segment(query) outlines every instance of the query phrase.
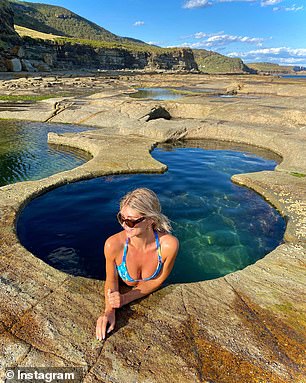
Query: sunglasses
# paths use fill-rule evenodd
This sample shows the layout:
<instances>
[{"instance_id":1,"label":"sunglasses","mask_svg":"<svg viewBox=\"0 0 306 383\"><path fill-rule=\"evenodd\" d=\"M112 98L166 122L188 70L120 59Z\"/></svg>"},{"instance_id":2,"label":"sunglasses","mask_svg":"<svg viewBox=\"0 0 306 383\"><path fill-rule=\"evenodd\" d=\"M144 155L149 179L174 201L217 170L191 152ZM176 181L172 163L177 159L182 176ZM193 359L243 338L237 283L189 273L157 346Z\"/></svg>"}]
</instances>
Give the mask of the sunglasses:
<instances>
[{"instance_id":1,"label":"sunglasses","mask_svg":"<svg viewBox=\"0 0 306 383\"><path fill-rule=\"evenodd\" d=\"M126 219L122 217L121 213L118 213L117 216L118 221L122 226L124 223L130 228L132 228L139 223L146 219L146 217L142 217L135 220L130 219Z\"/></svg>"}]
</instances>

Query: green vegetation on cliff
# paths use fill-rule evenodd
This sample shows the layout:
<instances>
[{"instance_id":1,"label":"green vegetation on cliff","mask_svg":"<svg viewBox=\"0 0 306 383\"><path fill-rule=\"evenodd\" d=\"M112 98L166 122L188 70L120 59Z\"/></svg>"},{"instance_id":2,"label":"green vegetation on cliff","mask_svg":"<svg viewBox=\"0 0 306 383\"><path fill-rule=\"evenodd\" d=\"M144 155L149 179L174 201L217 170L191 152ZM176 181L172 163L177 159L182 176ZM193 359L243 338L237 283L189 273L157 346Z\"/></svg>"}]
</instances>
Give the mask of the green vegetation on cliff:
<instances>
[{"instance_id":1,"label":"green vegetation on cliff","mask_svg":"<svg viewBox=\"0 0 306 383\"><path fill-rule=\"evenodd\" d=\"M18 34L15 32L14 27L14 16L13 11L10 6L10 3L6 0L0 0L0 49L6 49L17 41L19 40Z\"/></svg>"},{"instance_id":2,"label":"green vegetation on cliff","mask_svg":"<svg viewBox=\"0 0 306 383\"><path fill-rule=\"evenodd\" d=\"M261 62L257 63L248 63L248 66L253 69L259 72L272 73L293 73L294 71L292 66L282 66L275 63L264 62Z\"/></svg>"},{"instance_id":3,"label":"green vegetation on cliff","mask_svg":"<svg viewBox=\"0 0 306 383\"><path fill-rule=\"evenodd\" d=\"M0 34L2 38L2 35L14 35L17 33L14 31L13 24L13 12L8 1L6 0L0 0L0 17L1 21L0 26Z\"/></svg>"},{"instance_id":4,"label":"green vegetation on cliff","mask_svg":"<svg viewBox=\"0 0 306 383\"><path fill-rule=\"evenodd\" d=\"M106 41L74 38L56 35L49 33L45 33L41 32L28 28L17 25L15 25L15 29L25 42L32 42L32 44L39 40L48 40L53 41L59 45L67 44L76 45L86 45L95 48L118 49L124 49L128 51L137 52L147 52L159 54L166 54L175 52L182 51L182 48L163 48L153 45L136 44L131 41Z\"/></svg>"},{"instance_id":5,"label":"green vegetation on cliff","mask_svg":"<svg viewBox=\"0 0 306 383\"><path fill-rule=\"evenodd\" d=\"M165 54L183 51L183 48L162 48L157 46L147 45L142 45L134 44L128 41L127 42L113 41L104 41L83 39L63 37L58 37L53 39L57 43L60 45L69 43L70 44L75 45L77 44L90 46L94 48L119 49L124 49L128 51L135 52L144 52L160 54Z\"/></svg>"},{"instance_id":6,"label":"green vegetation on cliff","mask_svg":"<svg viewBox=\"0 0 306 383\"><path fill-rule=\"evenodd\" d=\"M235 73L252 72L252 70L245 65L241 59L237 58L233 58L227 57L215 52L209 51L202 49L193 50L194 57L200 71L207 73Z\"/></svg>"},{"instance_id":7,"label":"green vegetation on cliff","mask_svg":"<svg viewBox=\"0 0 306 383\"><path fill-rule=\"evenodd\" d=\"M14 21L17 25L41 32L56 35L82 39L106 41L115 41L125 43L146 44L138 40L118 36L90 21L62 7L55 6L46 4L23 2L16 0L9 0L10 4L14 12Z\"/></svg>"}]
</instances>

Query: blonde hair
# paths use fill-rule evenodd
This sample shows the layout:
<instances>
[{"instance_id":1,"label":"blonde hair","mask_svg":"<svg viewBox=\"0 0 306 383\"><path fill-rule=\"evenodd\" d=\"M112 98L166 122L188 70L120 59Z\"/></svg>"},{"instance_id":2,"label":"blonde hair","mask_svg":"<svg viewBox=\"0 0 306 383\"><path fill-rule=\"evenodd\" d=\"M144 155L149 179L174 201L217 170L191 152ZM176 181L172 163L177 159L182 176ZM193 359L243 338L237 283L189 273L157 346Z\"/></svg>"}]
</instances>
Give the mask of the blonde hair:
<instances>
[{"instance_id":1,"label":"blonde hair","mask_svg":"<svg viewBox=\"0 0 306 383\"><path fill-rule=\"evenodd\" d=\"M156 194L151 190L147 188L138 188L132 191L131 191L124 196L120 201L120 212L124 206L128 206L133 209L134 209L143 216L153 219L153 229L161 232L165 232L169 233L172 229L171 226L170 221L165 215L161 213L161 206L158 198Z\"/></svg>"}]
</instances>

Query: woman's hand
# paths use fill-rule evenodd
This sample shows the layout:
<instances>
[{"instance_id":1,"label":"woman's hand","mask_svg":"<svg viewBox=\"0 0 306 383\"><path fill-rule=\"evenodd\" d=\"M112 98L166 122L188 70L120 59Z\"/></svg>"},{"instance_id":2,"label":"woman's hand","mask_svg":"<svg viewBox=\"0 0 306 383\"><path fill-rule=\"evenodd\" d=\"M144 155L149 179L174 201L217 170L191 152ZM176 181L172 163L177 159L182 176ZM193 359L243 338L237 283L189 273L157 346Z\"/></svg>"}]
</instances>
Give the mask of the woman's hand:
<instances>
[{"instance_id":1,"label":"woman's hand","mask_svg":"<svg viewBox=\"0 0 306 383\"><path fill-rule=\"evenodd\" d=\"M124 301L123 294L119 294L121 293L118 291L113 291L112 293L111 289L108 289L108 293L107 293L109 305L114 309L122 307L124 305Z\"/></svg>"},{"instance_id":2,"label":"woman's hand","mask_svg":"<svg viewBox=\"0 0 306 383\"><path fill-rule=\"evenodd\" d=\"M110 310L112 311L107 311L102 315L98 318L96 328L96 338L101 341L102 339L104 340L105 338L107 325L109 322L109 327L107 331L107 334L111 332L114 329L115 325L115 309Z\"/></svg>"}]
</instances>

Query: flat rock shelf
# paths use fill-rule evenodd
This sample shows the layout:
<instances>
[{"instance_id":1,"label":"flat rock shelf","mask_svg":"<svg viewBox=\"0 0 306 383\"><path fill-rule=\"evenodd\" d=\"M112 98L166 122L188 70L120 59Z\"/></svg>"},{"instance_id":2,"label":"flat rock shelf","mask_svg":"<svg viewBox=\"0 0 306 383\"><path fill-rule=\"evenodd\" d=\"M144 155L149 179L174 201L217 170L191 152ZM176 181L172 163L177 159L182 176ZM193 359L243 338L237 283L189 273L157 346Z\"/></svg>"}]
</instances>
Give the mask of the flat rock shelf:
<instances>
[{"instance_id":1,"label":"flat rock shelf","mask_svg":"<svg viewBox=\"0 0 306 383\"><path fill-rule=\"evenodd\" d=\"M299 383L305 381L306 323L305 319L306 193L306 159L305 155L306 81L266 76L211 76L198 74L113 72L97 74L93 83L91 73L82 73L82 80L92 89L82 95L74 91L69 99L61 93L74 87L74 74L58 75L58 80L52 89L53 99L39 101L30 106L18 105L0 110L0 118L93 126L97 130L68 134L48 134L48 142L84 150L94 157L76 168L38 180L20 182L0 187L0 365L0 378L4 377L5 366L81 366L84 370L84 383L100 382L183 383L263 383ZM69 274L56 269L35 256L21 245L16 233L16 222L23 207L36 197L61 186L97 177L141 173L164 173L167 167L149 154L157 143L178 142L181 138L212 140L252 145L270 150L282 157L275 169L232 175L232 182L255 191L276 207L286 221L285 241L268 254L249 266L219 278L197 282L171 284L117 311L115 331L102 343L95 339L95 323L104 307L104 281ZM199 94L166 101L133 99L127 95L139 88L159 88L215 89L218 94L237 94L235 98L217 98ZM33 78L18 80L5 75L0 87L4 94L42 93L41 88L36 86L35 73ZM166 110L171 119L148 119L153 110ZM53 81L48 73L42 82Z\"/></svg>"}]
</instances>

